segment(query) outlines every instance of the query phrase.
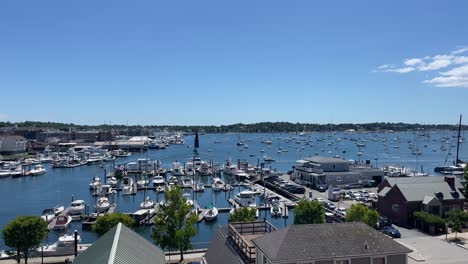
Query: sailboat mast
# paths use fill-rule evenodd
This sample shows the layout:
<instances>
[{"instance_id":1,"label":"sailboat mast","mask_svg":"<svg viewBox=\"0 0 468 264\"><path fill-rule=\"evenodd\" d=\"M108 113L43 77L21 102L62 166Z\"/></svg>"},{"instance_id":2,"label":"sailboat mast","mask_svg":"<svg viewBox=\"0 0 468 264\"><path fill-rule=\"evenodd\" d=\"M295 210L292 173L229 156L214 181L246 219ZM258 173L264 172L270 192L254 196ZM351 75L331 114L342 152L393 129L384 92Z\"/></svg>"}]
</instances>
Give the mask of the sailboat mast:
<instances>
[{"instance_id":1,"label":"sailboat mast","mask_svg":"<svg viewBox=\"0 0 468 264\"><path fill-rule=\"evenodd\" d=\"M457 165L459 161L459 148L461 132L461 127L462 115L460 115L458 131L457 140L457 145L456 156L455 165Z\"/></svg>"}]
</instances>

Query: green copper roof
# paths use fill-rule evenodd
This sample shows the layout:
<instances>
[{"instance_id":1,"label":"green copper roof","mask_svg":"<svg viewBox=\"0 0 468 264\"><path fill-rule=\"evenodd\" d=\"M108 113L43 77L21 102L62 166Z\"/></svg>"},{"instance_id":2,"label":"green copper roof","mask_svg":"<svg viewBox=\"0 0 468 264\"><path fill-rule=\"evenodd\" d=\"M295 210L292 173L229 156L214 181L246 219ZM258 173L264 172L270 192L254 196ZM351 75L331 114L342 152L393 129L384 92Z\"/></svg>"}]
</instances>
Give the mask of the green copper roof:
<instances>
[{"instance_id":1,"label":"green copper roof","mask_svg":"<svg viewBox=\"0 0 468 264\"><path fill-rule=\"evenodd\" d=\"M165 259L164 252L159 248L148 241L130 229L120 223L118 225L99 238L92 246L82 253L74 260L73 264L89 264L98 263L102 264L106 263L111 264L122 264L126 263L131 264L161 264L165 263Z\"/></svg>"}]
</instances>

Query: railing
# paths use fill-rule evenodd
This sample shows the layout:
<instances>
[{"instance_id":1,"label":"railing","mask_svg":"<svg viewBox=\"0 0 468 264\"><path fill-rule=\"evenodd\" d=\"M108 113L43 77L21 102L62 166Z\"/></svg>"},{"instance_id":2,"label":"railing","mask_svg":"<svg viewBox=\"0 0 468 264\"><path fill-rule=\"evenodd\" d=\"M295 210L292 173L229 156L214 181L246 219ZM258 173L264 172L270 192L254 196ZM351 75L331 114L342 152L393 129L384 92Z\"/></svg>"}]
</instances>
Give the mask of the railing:
<instances>
[{"instance_id":1,"label":"railing","mask_svg":"<svg viewBox=\"0 0 468 264\"><path fill-rule=\"evenodd\" d=\"M256 250L255 246L251 245L244 239L242 235L260 235L269 233L278 229L266 221L261 222L248 222L230 223L228 226L228 239L233 245L243 259L248 263L255 263L256 257Z\"/></svg>"}]
</instances>

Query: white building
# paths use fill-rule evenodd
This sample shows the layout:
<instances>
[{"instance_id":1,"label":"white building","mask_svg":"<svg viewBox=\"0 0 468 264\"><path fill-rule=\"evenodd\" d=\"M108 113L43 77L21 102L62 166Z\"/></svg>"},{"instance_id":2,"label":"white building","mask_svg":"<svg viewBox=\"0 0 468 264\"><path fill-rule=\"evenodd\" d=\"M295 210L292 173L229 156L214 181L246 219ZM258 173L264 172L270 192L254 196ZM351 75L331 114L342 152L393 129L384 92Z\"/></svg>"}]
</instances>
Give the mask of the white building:
<instances>
[{"instance_id":1,"label":"white building","mask_svg":"<svg viewBox=\"0 0 468 264\"><path fill-rule=\"evenodd\" d=\"M13 135L11 136L7 136L1 139L0 140L0 152L3 153L7 154L20 153L25 152L27 148L27 141L24 137L20 136Z\"/></svg>"}]
</instances>

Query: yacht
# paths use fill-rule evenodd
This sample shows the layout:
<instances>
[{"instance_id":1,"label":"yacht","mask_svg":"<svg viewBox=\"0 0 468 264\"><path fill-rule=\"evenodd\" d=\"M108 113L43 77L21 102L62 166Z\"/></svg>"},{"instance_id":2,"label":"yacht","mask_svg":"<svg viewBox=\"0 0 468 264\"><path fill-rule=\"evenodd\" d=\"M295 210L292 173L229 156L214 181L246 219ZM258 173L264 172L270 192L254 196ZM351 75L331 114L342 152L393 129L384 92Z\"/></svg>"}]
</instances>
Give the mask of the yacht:
<instances>
[{"instance_id":1,"label":"yacht","mask_svg":"<svg viewBox=\"0 0 468 264\"><path fill-rule=\"evenodd\" d=\"M253 191L248 190L244 190L237 194L235 196L234 200L242 207L247 207L256 208L256 197L257 193Z\"/></svg>"},{"instance_id":2,"label":"yacht","mask_svg":"<svg viewBox=\"0 0 468 264\"><path fill-rule=\"evenodd\" d=\"M116 177L111 177L107 180L107 184L111 186L112 187L116 187L118 183L118 181Z\"/></svg>"},{"instance_id":3,"label":"yacht","mask_svg":"<svg viewBox=\"0 0 468 264\"><path fill-rule=\"evenodd\" d=\"M57 206L53 208L54 213L56 216L62 213L65 209L66 208L62 205L57 205Z\"/></svg>"},{"instance_id":4,"label":"yacht","mask_svg":"<svg viewBox=\"0 0 468 264\"><path fill-rule=\"evenodd\" d=\"M194 203L195 202L191 199L190 198L190 194L187 193L183 194L183 195L186 200L186 204L192 207Z\"/></svg>"},{"instance_id":5,"label":"yacht","mask_svg":"<svg viewBox=\"0 0 468 264\"><path fill-rule=\"evenodd\" d=\"M160 175L156 176L155 176L152 181L154 187L156 187L165 185L165 180L163 176L158 176Z\"/></svg>"},{"instance_id":6,"label":"yacht","mask_svg":"<svg viewBox=\"0 0 468 264\"><path fill-rule=\"evenodd\" d=\"M204 192L205 190L205 188L203 184L201 183L199 183L193 186L193 191L196 192Z\"/></svg>"},{"instance_id":7,"label":"yacht","mask_svg":"<svg viewBox=\"0 0 468 264\"><path fill-rule=\"evenodd\" d=\"M270 211L272 217L277 217L282 215L282 209L278 201L279 200L275 200L277 199L273 200L271 204Z\"/></svg>"},{"instance_id":8,"label":"yacht","mask_svg":"<svg viewBox=\"0 0 468 264\"><path fill-rule=\"evenodd\" d=\"M11 176L10 170L0 170L0 178L4 177L8 177Z\"/></svg>"},{"instance_id":9,"label":"yacht","mask_svg":"<svg viewBox=\"0 0 468 264\"><path fill-rule=\"evenodd\" d=\"M109 201L107 197L100 197L97 202L96 207L96 209L97 213L101 213L105 212L109 209L110 205Z\"/></svg>"},{"instance_id":10,"label":"yacht","mask_svg":"<svg viewBox=\"0 0 468 264\"><path fill-rule=\"evenodd\" d=\"M145 187L149 185L149 180L145 177L142 179L137 181L137 186L141 188Z\"/></svg>"},{"instance_id":11,"label":"yacht","mask_svg":"<svg viewBox=\"0 0 468 264\"><path fill-rule=\"evenodd\" d=\"M182 187L185 188L192 188L192 187L194 184L193 180L191 179L193 178L188 177L184 177L182 180Z\"/></svg>"},{"instance_id":12,"label":"yacht","mask_svg":"<svg viewBox=\"0 0 468 264\"><path fill-rule=\"evenodd\" d=\"M214 191L221 191L223 188L225 184L220 178L214 178L213 181L212 187Z\"/></svg>"},{"instance_id":13,"label":"yacht","mask_svg":"<svg viewBox=\"0 0 468 264\"><path fill-rule=\"evenodd\" d=\"M84 200L74 200L71 204L71 205L68 212L71 215L76 215L81 214L83 213L85 208L85 204Z\"/></svg>"},{"instance_id":14,"label":"yacht","mask_svg":"<svg viewBox=\"0 0 468 264\"><path fill-rule=\"evenodd\" d=\"M101 181L99 177L93 177L92 181L89 184L90 191L91 190L97 190L101 184Z\"/></svg>"},{"instance_id":15,"label":"yacht","mask_svg":"<svg viewBox=\"0 0 468 264\"><path fill-rule=\"evenodd\" d=\"M101 186L100 193L101 194L105 196L112 195L110 194L115 194L116 192L116 191L112 186L108 184L105 184Z\"/></svg>"},{"instance_id":16,"label":"yacht","mask_svg":"<svg viewBox=\"0 0 468 264\"><path fill-rule=\"evenodd\" d=\"M122 180L122 194L125 195L129 195L133 193L133 180L129 177L123 177Z\"/></svg>"},{"instance_id":17,"label":"yacht","mask_svg":"<svg viewBox=\"0 0 468 264\"><path fill-rule=\"evenodd\" d=\"M37 165L35 165L34 168L29 171L30 175L34 176L39 175L46 173L46 169L42 166L44 165L39 164Z\"/></svg>"},{"instance_id":18,"label":"yacht","mask_svg":"<svg viewBox=\"0 0 468 264\"><path fill-rule=\"evenodd\" d=\"M70 216L64 215L60 215L58 216L57 216L54 227L52 228L55 230L59 230L68 228L72 220L72 217Z\"/></svg>"},{"instance_id":19,"label":"yacht","mask_svg":"<svg viewBox=\"0 0 468 264\"><path fill-rule=\"evenodd\" d=\"M172 176L183 176L184 174L183 170L181 166L180 162L173 162L172 165Z\"/></svg>"},{"instance_id":20,"label":"yacht","mask_svg":"<svg viewBox=\"0 0 468 264\"><path fill-rule=\"evenodd\" d=\"M140 206L141 209L149 209L154 208L154 201L149 198L151 197L147 196L144 202L141 203Z\"/></svg>"},{"instance_id":21,"label":"yacht","mask_svg":"<svg viewBox=\"0 0 468 264\"><path fill-rule=\"evenodd\" d=\"M69 235L65 234L59 237L56 243L50 245L46 245L42 247L36 247L35 252L38 256L42 255L46 257L55 256L64 256L73 255L75 251L75 239L74 235ZM87 249L90 246L87 244L78 244L77 248L79 253L80 253ZM79 234L77 237L77 243L81 243L81 238Z\"/></svg>"}]
</instances>

